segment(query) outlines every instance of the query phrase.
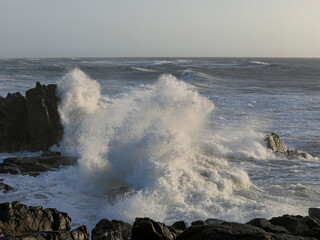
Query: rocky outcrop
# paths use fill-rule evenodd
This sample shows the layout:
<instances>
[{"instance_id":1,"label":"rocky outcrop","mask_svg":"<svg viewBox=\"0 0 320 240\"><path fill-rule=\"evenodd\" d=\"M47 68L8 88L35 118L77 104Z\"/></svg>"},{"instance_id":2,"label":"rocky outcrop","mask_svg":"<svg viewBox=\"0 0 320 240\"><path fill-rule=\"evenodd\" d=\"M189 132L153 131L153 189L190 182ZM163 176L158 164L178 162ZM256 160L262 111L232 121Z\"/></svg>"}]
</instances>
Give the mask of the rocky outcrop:
<instances>
[{"instance_id":1,"label":"rocky outcrop","mask_svg":"<svg viewBox=\"0 0 320 240\"><path fill-rule=\"evenodd\" d=\"M3 181L3 179L0 179L0 188L0 192L3 191L1 192L6 193L12 190L12 187L2 182L1 181Z\"/></svg>"},{"instance_id":2,"label":"rocky outcrop","mask_svg":"<svg viewBox=\"0 0 320 240\"><path fill-rule=\"evenodd\" d=\"M159 222L156 222L151 219L147 218L136 218L136 219L133 225L132 230L131 240L151 240L149 239L158 240L172 240L176 238L175 233L170 231L168 227L164 224Z\"/></svg>"},{"instance_id":3,"label":"rocky outcrop","mask_svg":"<svg viewBox=\"0 0 320 240\"><path fill-rule=\"evenodd\" d=\"M36 176L41 172L56 170L62 166L68 166L75 165L77 161L75 157L61 156L61 152L44 152L41 156L33 157L15 157L4 159L0 166L0 173L21 174L26 174Z\"/></svg>"},{"instance_id":4,"label":"rocky outcrop","mask_svg":"<svg viewBox=\"0 0 320 240\"><path fill-rule=\"evenodd\" d=\"M63 129L58 111L59 98L57 96L56 91L57 85L51 84L46 86L37 82L36 88L31 89L26 92L26 97L22 96L19 92L12 94L9 93L6 98L0 97L0 152L14 152L26 150L37 151L46 150L51 146L59 143L63 135Z\"/></svg>"},{"instance_id":5,"label":"rocky outcrop","mask_svg":"<svg viewBox=\"0 0 320 240\"><path fill-rule=\"evenodd\" d=\"M0 235L1 239L59 239L74 240L78 239L84 240L89 239L89 234L88 229L84 226L82 226L77 229L70 231L71 227L71 219L67 214L51 208L45 209L42 207L29 207L19 202L15 202L11 203L4 203L0 204Z\"/></svg>"},{"instance_id":6,"label":"rocky outcrop","mask_svg":"<svg viewBox=\"0 0 320 240\"><path fill-rule=\"evenodd\" d=\"M127 223L120 221L114 220L110 221L106 219L102 219L97 223L95 227L92 231L92 240L105 240L109 239L116 240L128 240L130 239L131 231L132 226L128 223Z\"/></svg>"},{"instance_id":7,"label":"rocky outcrop","mask_svg":"<svg viewBox=\"0 0 320 240\"><path fill-rule=\"evenodd\" d=\"M284 155L291 156L299 156L303 158L307 158L312 157L310 154L297 150L289 150L284 143L277 134L273 133L271 135L267 135L264 140L265 140L266 143L268 148L277 153L286 154Z\"/></svg>"}]
</instances>

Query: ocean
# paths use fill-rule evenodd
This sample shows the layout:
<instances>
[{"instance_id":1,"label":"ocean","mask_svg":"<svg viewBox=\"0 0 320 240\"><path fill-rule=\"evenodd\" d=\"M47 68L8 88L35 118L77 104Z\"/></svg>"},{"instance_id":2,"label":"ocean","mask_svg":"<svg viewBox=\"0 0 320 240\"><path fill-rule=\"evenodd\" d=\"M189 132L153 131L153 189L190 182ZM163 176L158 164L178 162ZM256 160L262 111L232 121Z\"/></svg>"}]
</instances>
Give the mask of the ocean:
<instances>
[{"instance_id":1,"label":"ocean","mask_svg":"<svg viewBox=\"0 0 320 240\"><path fill-rule=\"evenodd\" d=\"M64 127L64 137L59 147L53 145L52 149L79 158L76 166L62 168L58 171L42 173L39 177L0 174L0 178L13 187L14 191L0 195L1 202L18 200L28 205L41 205L45 207L53 207L66 212L72 217L73 227L86 224L91 230L101 218L122 220L132 223L136 217L147 217L169 224L179 220L191 221L210 218L244 222L256 217L270 218L284 214L296 214L307 215L308 207L320 207L320 59L242 58L66 58L62 59L0 59L0 95L4 97L9 93L20 91L23 95L26 90L35 87L36 81L46 84L57 83L61 100L59 109ZM266 148L264 137L274 132L281 137L289 149L297 149L311 154L307 159L296 156L290 157L274 153ZM11 154L0 154L0 160L10 156L32 156L40 153L23 152Z\"/></svg>"}]
</instances>

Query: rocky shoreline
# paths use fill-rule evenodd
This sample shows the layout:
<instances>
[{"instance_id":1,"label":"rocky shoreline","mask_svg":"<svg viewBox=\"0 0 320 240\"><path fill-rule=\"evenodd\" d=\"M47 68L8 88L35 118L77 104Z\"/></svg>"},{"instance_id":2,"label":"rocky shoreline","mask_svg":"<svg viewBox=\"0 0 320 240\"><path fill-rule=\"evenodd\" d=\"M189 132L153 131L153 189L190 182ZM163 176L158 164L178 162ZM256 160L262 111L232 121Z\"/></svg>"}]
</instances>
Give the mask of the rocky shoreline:
<instances>
[{"instance_id":1,"label":"rocky shoreline","mask_svg":"<svg viewBox=\"0 0 320 240\"><path fill-rule=\"evenodd\" d=\"M0 239L48 239L83 240L87 239L100 240L179 240L222 239L226 240L241 239L273 239L277 240L320 239L320 209L310 207L308 216L302 216L284 215L270 219L258 218L253 219L246 224L215 219L199 220L192 222L190 226L187 222L181 221L169 225L146 218L137 217L134 223L130 224L122 221L103 219L98 222L90 234L88 228L84 225L72 230L71 218L67 214L51 208L46 209L42 207L27 206L17 201L10 203L0 203ZM63 135L63 131L58 110L59 98L56 93L57 86L52 84L46 86L37 82L36 87L27 91L25 97L20 93L8 94L6 98L0 97L0 152L35 151L44 151L40 156L32 157L15 157L4 159L0 166L0 173L11 174L27 174L34 177L45 171L57 171L60 167L74 165L78 162L76 158L61 155L61 153L47 151L50 146L58 144ZM283 154L289 157L296 156L304 158L311 157L308 153L288 149L278 135L273 133L265 137L266 147L278 154ZM13 189L4 183L4 179L0 179L0 194L5 194Z\"/></svg>"},{"instance_id":2,"label":"rocky shoreline","mask_svg":"<svg viewBox=\"0 0 320 240\"><path fill-rule=\"evenodd\" d=\"M261 239L272 240L303 240L320 239L320 208L309 208L309 216L304 216L284 215L270 219L258 218L253 219L246 224L215 219L199 220L192 222L190 226L185 221L179 221L169 226L163 223L147 218L136 218L132 225L123 221L102 219L96 225L91 234L91 240L205 240L234 240L238 239L247 240ZM0 239L7 240L11 240L15 239L24 240L36 239L43 240L47 239L82 240L86 240L90 239L90 234L88 228L84 225L72 230L71 218L65 213L52 208L44 208L40 206L27 206L20 202L16 201L11 203L0 203Z\"/></svg>"}]
</instances>

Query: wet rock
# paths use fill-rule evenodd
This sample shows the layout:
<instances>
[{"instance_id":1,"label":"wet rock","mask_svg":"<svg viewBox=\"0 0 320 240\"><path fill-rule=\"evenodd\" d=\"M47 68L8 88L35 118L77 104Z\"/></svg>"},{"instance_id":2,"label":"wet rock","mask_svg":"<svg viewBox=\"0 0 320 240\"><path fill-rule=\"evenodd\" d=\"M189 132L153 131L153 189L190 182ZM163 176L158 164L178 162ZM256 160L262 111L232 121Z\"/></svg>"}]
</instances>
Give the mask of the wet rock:
<instances>
[{"instance_id":1,"label":"wet rock","mask_svg":"<svg viewBox=\"0 0 320 240\"><path fill-rule=\"evenodd\" d=\"M309 208L308 213L309 211L309 216L318 220L320 220L320 208Z\"/></svg>"},{"instance_id":2,"label":"wet rock","mask_svg":"<svg viewBox=\"0 0 320 240\"><path fill-rule=\"evenodd\" d=\"M296 216L288 215L284 215L280 217L271 218L273 219L269 220L271 224L281 226L285 228L293 235L304 236L311 237L320 238L320 223L317 219L307 216L308 217Z\"/></svg>"},{"instance_id":3,"label":"wet rock","mask_svg":"<svg viewBox=\"0 0 320 240\"><path fill-rule=\"evenodd\" d=\"M69 232L70 231L60 231L40 232L32 233L20 235L12 236L6 236L0 239L7 240L49 240L78 240L89 240L89 232L86 226L82 226L80 227Z\"/></svg>"},{"instance_id":4,"label":"wet rock","mask_svg":"<svg viewBox=\"0 0 320 240\"><path fill-rule=\"evenodd\" d=\"M174 222L176 223L172 224L172 228L173 227L177 230L182 230L182 231L186 229L187 227L188 229L188 223L187 223L184 221L177 221L179 222Z\"/></svg>"},{"instance_id":5,"label":"wet rock","mask_svg":"<svg viewBox=\"0 0 320 240\"><path fill-rule=\"evenodd\" d=\"M193 221L191 224L192 226L197 225L206 225L206 222L202 220L195 220L197 221Z\"/></svg>"},{"instance_id":6,"label":"wet rock","mask_svg":"<svg viewBox=\"0 0 320 240\"><path fill-rule=\"evenodd\" d=\"M58 109L59 98L57 96L56 91L57 85L41 85L38 81L35 88L31 89L26 92L26 97L22 96L19 92L11 94L9 93L6 98L0 97L0 152L16 152L26 150L37 151L46 150L51 146L59 143L63 135L63 130Z\"/></svg>"},{"instance_id":7,"label":"wet rock","mask_svg":"<svg viewBox=\"0 0 320 240\"><path fill-rule=\"evenodd\" d=\"M266 232L277 233L289 233L285 227L284 229L284 227L271 224L267 219L263 218L255 218L247 223L247 224L258 227L266 231Z\"/></svg>"},{"instance_id":8,"label":"wet rock","mask_svg":"<svg viewBox=\"0 0 320 240\"><path fill-rule=\"evenodd\" d=\"M56 170L62 166L67 166L76 165L77 159L73 157L63 156L59 155L56 151L52 154L46 153L40 156L34 157L15 157L4 159L0 166L0 173L21 174L27 174L32 175L42 172Z\"/></svg>"},{"instance_id":9,"label":"wet rock","mask_svg":"<svg viewBox=\"0 0 320 240\"><path fill-rule=\"evenodd\" d=\"M2 193L7 193L7 192L12 190L12 187L4 183L0 182L0 191L4 192Z\"/></svg>"},{"instance_id":10,"label":"wet rock","mask_svg":"<svg viewBox=\"0 0 320 240\"><path fill-rule=\"evenodd\" d=\"M271 135L266 136L265 140L267 144L267 147L274 151L275 152L283 153L286 154L287 152L287 148L284 143L277 134L272 133Z\"/></svg>"},{"instance_id":11,"label":"wet rock","mask_svg":"<svg viewBox=\"0 0 320 240\"><path fill-rule=\"evenodd\" d=\"M52 231L65 230L69 231L71 226L71 220L66 213L60 212L55 209L45 209L42 207L29 207L25 205L20 202L14 202L12 203L4 203L0 204L0 228L4 235L21 235L35 232L46 231Z\"/></svg>"},{"instance_id":12,"label":"wet rock","mask_svg":"<svg viewBox=\"0 0 320 240\"><path fill-rule=\"evenodd\" d=\"M63 128L61 124L60 117L58 110L58 105L59 99L56 94L56 90L57 86L52 84L47 86L45 85L41 85L38 81L36 84L36 88L30 89L26 92L26 104L28 112L27 130L29 138L29 143L32 149L30 149L35 151L48 149L51 146L58 143L62 139L63 133Z\"/></svg>"},{"instance_id":13,"label":"wet rock","mask_svg":"<svg viewBox=\"0 0 320 240\"><path fill-rule=\"evenodd\" d=\"M277 134L272 133L272 134L265 137L265 139L264 139L267 145L267 147L275 152L284 154L290 157L296 157L296 156L308 159L313 157L309 154L308 153L297 150L289 150L284 143Z\"/></svg>"},{"instance_id":14,"label":"wet rock","mask_svg":"<svg viewBox=\"0 0 320 240\"><path fill-rule=\"evenodd\" d=\"M204 239L209 240L238 240L236 239L245 240L256 240L261 239L270 240L274 239L270 234L261 229L257 227L245 224L225 222L221 224L201 225L194 225L186 229L182 234L177 237L177 240L202 240Z\"/></svg>"},{"instance_id":15,"label":"wet rock","mask_svg":"<svg viewBox=\"0 0 320 240\"><path fill-rule=\"evenodd\" d=\"M275 240L318 240L315 238L308 237L296 236L288 234L277 233L272 235Z\"/></svg>"},{"instance_id":16,"label":"wet rock","mask_svg":"<svg viewBox=\"0 0 320 240\"><path fill-rule=\"evenodd\" d=\"M71 225L71 220L67 213L61 212L55 209L50 208L46 209L40 206L39 207L27 206L19 202L14 202L10 203L4 203L0 204L0 235L1 239L22 239L26 240L33 239L50 239L81 240L85 240L89 239L89 232L86 226L82 226L74 230L70 231Z\"/></svg>"},{"instance_id":17,"label":"wet rock","mask_svg":"<svg viewBox=\"0 0 320 240\"><path fill-rule=\"evenodd\" d=\"M132 228L131 239L132 240L174 240L175 238L175 234L170 231L168 227L164 224L159 222L156 222L151 219L147 218L136 218Z\"/></svg>"},{"instance_id":18,"label":"wet rock","mask_svg":"<svg viewBox=\"0 0 320 240\"><path fill-rule=\"evenodd\" d=\"M132 226L128 223L120 221L114 220L110 221L106 219L102 219L97 223L95 227L92 231L92 240L106 240L110 239L115 240L128 240L130 239L131 231Z\"/></svg>"},{"instance_id":19,"label":"wet rock","mask_svg":"<svg viewBox=\"0 0 320 240\"><path fill-rule=\"evenodd\" d=\"M204 222L207 224L221 224L225 222L224 220L215 219L211 218L208 219Z\"/></svg>"},{"instance_id":20,"label":"wet rock","mask_svg":"<svg viewBox=\"0 0 320 240\"><path fill-rule=\"evenodd\" d=\"M28 117L27 109L26 104L26 100L22 95L18 92L11 94L9 93L6 98L0 97L0 152L14 152L19 151L27 148L27 144L28 138L26 130L27 127L26 124Z\"/></svg>"}]
</instances>

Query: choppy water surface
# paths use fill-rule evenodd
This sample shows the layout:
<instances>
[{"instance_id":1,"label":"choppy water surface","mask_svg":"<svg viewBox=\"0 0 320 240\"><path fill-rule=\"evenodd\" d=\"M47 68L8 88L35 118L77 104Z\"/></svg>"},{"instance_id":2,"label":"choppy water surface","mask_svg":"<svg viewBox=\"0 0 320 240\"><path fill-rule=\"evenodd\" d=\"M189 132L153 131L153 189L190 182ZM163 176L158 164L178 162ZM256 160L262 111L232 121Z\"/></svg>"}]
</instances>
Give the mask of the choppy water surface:
<instances>
[{"instance_id":1,"label":"choppy water surface","mask_svg":"<svg viewBox=\"0 0 320 240\"><path fill-rule=\"evenodd\" d=\"M77 166L62 169L56 172L43 173L39 177L0 175L16 191L1 195L1 201L20 200L27 204L55 207L70 214L74 224L87 224L91 229L100 218L119 219L131 222L138 216L146 216L168 223L183 219L189 221L211 217L244 222L257 216L266 218L281 214L307 214L308 207L319 206L320 192L319 158L320 152L320 59L222 59L214 58L166 59L125 59L0 59L0 92L3 97L9 92L24 91L35 86L36 81L46 84L57 83L61 99L60 110L65 130L64 139L59 150L79 157ZM310 153L313 157L308 159L292 158L274 154L265 148L263 137L272 132L279 134L290 149L297 149ZM10 154L1 154L2 160ZM32 153L18 153L28 155Z\"/></svg>"}]
</instances>

